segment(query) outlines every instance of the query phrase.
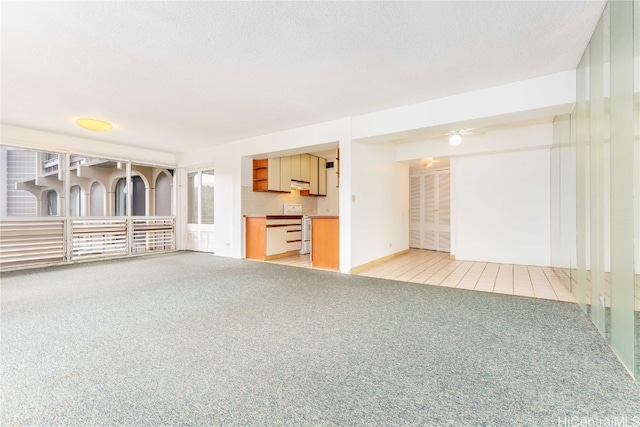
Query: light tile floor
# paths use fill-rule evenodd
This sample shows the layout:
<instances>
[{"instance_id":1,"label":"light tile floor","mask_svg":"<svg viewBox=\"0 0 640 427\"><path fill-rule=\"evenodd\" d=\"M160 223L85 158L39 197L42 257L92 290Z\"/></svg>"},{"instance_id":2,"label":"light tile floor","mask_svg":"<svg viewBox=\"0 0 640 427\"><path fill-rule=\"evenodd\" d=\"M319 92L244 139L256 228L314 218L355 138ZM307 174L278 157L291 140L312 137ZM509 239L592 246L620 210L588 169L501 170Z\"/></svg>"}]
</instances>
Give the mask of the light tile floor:
<instances>
[{"instance_id":1,"label":"light tile floor","mask_svg":"<svg viewBox=\"0 0 640 427\"><path fill-rule=\"evenodd\" d=\"M545 267L466 261L451 261L448 253L416 249L410 249L407 253L358 273L357 275L439 286L443 286L487 292L507 294L570 302L576 302L575 298L564 284L569 283L568 276L559 277L551 267ZM310 255L295 255L270 261L275 263L299 267L311 268Z\"/></svg>"},{"instance_id":2,"label":"light tile floor","mask_svg":"<svg viewBox=\"0 0 640 427\"><path fill-rule=\"evenodd\" d=\"M577 271L574 269L568 269L554 269L559 277L560 277L567 287L572 286L577 286L576 283ZM606 296L606 306L610 308L611 296L611 273L604 273L604 292ZM635 293L634 291L635 299L634 306L635 311L640 311L640 274L636 274L634 279L635 283ZM588 284L586 290L586 300L591 302L591 271L586 271L586 280Z\"/></svg>"}]
</instances>

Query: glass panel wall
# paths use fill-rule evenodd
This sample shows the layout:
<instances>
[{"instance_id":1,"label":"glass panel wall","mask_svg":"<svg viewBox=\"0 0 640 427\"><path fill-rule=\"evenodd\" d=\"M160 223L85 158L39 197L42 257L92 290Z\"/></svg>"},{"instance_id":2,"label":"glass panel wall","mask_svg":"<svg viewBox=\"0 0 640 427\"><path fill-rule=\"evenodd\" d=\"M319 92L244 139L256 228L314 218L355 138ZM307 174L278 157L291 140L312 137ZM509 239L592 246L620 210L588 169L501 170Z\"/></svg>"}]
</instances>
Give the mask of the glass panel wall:
<instances>
[{"instance_id":1,"label":"glass panel wall","mask_svg":"<svg viewBox=\"0 0 640 427\"><path fill-rule=\"evenodd\" d=\"M635 315L635 368L636 379L638 380L640 376L640 1L636 0L633 6L633 55L634 66L633 70L634 76L633 105L634 103L634 136L633 140L634 152L633 158L635 167L633 172L634 176L633 182L635 198L634 213L635 241L634 247L635 265L635 285L634 289L635 297L634 313Z\"/></svg>"},{"instance_id":2,"label":"glass panel wall","mask_svg":"<svg viewBox=\"0 0 640 427\"><path fill-rule=\"evenodd\" d=\"M559 178L553 183L560 188L563 181L575 175L576 195L575 229L576 247L576 282L572 289L580 304L627 368L637 380L640 373L640 295L638 274L640 270L640 154L639 141L640 127L639 94L640 90L639 41L639 1L615 1L607 5L577 70L577 101L572 117L571 134L575 136L575 170L561 160L557 161ZM571 256L560 244L556 249L560 254L554 257L554 263L560 264L563 256ZM560 135L555 133L554 149L561 144ZM554 227L554 233L562 233L562 226ZM563 201L557 196L557 203L562 210ZM556 246L560 238L556 236L553 241ZM559 224L571 224L560 220Z\"/></svg>"},{"instance_id":3,"label":"glass panel wall","mask_svg":"<svg viewBox=\"0 0 640 427\"><path fill-rule=\"evenodd\" d=\"M564 115L555 117L553 125L553 145L551 149L551 181L552 185L551 192L552 197L551 204L552 209L551 236L552 240L551 251L551 264L555 273L562 281L566 288L576 294L577 290L576 273L576 149L572 123L575 118L571 115Z\"/></svg>"}]
</instances>

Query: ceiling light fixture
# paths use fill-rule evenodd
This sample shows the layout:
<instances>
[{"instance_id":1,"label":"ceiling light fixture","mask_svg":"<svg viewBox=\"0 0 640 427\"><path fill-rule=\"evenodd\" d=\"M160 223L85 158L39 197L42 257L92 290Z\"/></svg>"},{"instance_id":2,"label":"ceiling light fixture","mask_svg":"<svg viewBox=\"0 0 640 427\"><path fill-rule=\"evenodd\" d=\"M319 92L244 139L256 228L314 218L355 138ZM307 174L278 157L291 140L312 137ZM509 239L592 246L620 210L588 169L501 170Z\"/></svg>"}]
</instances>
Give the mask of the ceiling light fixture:
<instances>
[{"instance_id":1,"label":"ceiling light fixture","mask_svg":"<svg viewBox=\"0 0 640 427\"><path fill-rule=\"evenodd\" d=\"M424 168L430 168L432 165L433 167L433 158L423 158L421 161L421 166Z\"/></svg>"},{"instance_id":2,"label":"ceiling light fixture","mask_svg":"<svg viewBox=\"0 0 640 427\"><path fill-rule=\"evenodd\" d=\"M450 135L448 139L449 144L451 147L455 147L459 146L462 142L462 136L461 136L459 131L455 131L450 134Z\"/></svg>"},{"instance_id":3,"label":"ceiling light fixture","mask_svg":"<svg viewBox=\"0 0 640 427\"><path fill-rule=\"evenodd\" d=\"M79 126L85 129L93 131L107 131L113 128L112 124L101 120L89 118L79 118L74 122Z\"/></svg>"}]
</instances>

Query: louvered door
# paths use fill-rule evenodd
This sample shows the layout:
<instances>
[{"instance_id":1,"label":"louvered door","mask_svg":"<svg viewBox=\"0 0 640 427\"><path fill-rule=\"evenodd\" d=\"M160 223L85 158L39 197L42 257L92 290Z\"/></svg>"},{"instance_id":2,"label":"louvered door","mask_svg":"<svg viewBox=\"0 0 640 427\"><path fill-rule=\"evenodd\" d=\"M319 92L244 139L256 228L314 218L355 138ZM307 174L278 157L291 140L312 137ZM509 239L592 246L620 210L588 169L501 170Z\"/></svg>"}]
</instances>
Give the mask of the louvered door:
<instances>
[{"instance_id":1,"label":"louvered door","mask_svg":"<svg viewBox=\"0 0 640 427\"><path fill-rule=\"evenodd\" d=\"M410 175L410 226L409 230L410 240L410 247L449 252L450 248L450 176L448 170L415 174Z\"/></svg>"},{"instance_id":2,"label":"louvered door","mask_svg":"<svg viewBox=\"0 0 640 427\"><path fill-rule=\"evenodd\" d=\"M436 250L440 251L449 252L450 250L451 235L450 230L451 213L450 206L450 175L449 171L441 171L436 174L437 182L437 195L435 199L437 202L437 246Z\"/></svg>"},{"instance_id":3,"label":"louvered door","mask_svg":"<svg viewBox=\"0 0 640 427\"><path fill-rule=\"evenodd\" d=\"M409 246L415 248L422 248L422 241L421 232L422 234L421 217L421 187L422 177L419 175L410 175L410 202L409 225Z\"/></svg>"}]
</instances>

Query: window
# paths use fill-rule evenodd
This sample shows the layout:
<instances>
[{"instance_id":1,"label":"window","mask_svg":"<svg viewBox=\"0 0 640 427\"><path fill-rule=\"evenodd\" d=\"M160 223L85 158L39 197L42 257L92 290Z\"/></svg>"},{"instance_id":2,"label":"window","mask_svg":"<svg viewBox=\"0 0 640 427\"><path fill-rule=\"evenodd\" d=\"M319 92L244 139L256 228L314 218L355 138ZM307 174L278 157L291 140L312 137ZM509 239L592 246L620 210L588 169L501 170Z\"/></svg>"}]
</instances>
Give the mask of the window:
<instances>
[{"instance_id":1,"label":"window","mask_svg":"<svg viewBox=\"0 0 640 427\"><path fill-rule=\"evenodd\" d=\"M213 170L201 172L202 183L201 192L201 224L214 224L214 177Z\"/></svg>"},{"instance_id":2,"label":"window","mask_svg":"<svg viewBox=\"0 0 640 427\"><path fill-rule=\"evenodd\" d=\"M188 224L214 224L214 170L205 170L207 171L193 172L188 174Z\"/></svg>"}]
</instances>

